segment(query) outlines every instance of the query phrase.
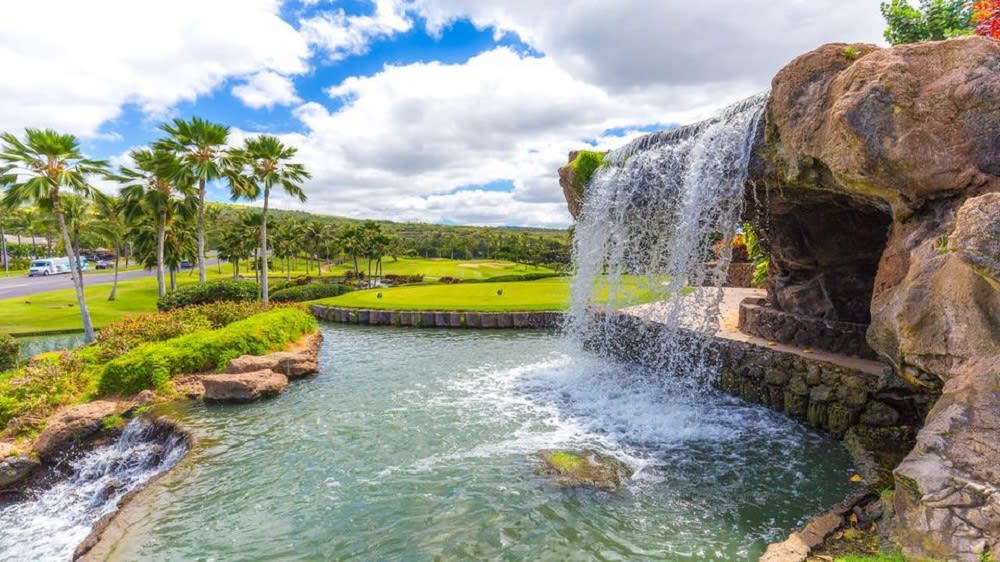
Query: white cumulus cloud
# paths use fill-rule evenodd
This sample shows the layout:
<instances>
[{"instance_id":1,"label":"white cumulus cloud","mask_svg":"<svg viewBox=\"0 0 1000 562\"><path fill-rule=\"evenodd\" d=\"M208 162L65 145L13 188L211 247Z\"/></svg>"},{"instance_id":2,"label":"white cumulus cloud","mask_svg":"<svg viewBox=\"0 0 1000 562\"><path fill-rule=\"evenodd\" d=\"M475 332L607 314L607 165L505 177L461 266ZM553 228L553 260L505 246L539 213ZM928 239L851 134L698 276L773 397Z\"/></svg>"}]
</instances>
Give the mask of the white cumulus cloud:
<instances>
[{"instance_id":1,"label":"white cumulus cloud","mask_svg":"<svg viewBox=\"0 0 1000 562\"><path fill-rule=\"evenodd\" d=\"M249 107L255 109L270 108L276 105L290 105L301 101L296 93L294 84L290 78L271 71L263 71L253 75L244 83L232 88L231 93Z\"/></svg>"}]
</instances>

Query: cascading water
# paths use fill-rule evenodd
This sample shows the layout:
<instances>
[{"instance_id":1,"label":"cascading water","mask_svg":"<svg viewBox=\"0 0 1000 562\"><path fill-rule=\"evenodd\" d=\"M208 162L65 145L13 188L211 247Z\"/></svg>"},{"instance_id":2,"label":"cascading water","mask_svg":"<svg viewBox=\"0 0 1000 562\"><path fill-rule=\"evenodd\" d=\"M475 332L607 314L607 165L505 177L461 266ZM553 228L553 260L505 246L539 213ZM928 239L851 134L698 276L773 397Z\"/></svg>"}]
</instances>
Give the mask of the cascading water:
<instances>
[{"instance_id":1,"label":"cascading water","mask_svg":"<svg viewBox=\"0 0 1000 562\"><path fill-rule=\"evenodd\" d=\"M613 332L613 315L593 313L602 308L620 308L638 302L655 302L635 313L652 318L667 328L652 348L642 350L644 364L706 379L704 338L677 337L680 329L713 334L718 328L719 305L731 255L729 242L737 230L753 147L768 95L764 92L725 109L718 117L690 126L644 136L608 154L603 165L589 182L574 237L574 255L577 271L572 286L573 297L567 331L576 342L605 343ZM723 250L716 260L712 246L721 234Z\"/></svg>"},{"instance_id":2,"label":"cascading water","mask_svg":"<svg viewBox=\"0 0 1000 562\"><path fill-rule=\"evenodd\" d=\"M75 549L90 533L93 525L103 516L116 510L119 502L125 495L176 464L189 450L188 438L180 433L168 432L147 420L135 419L126 426L121 436L112 443L98 447L70 463L67 475L51 487L37 493L35 497L0 508L0 552L5 559L38 561L49 560L63 561L72 558Z\"/></svg>"}]
</instances>

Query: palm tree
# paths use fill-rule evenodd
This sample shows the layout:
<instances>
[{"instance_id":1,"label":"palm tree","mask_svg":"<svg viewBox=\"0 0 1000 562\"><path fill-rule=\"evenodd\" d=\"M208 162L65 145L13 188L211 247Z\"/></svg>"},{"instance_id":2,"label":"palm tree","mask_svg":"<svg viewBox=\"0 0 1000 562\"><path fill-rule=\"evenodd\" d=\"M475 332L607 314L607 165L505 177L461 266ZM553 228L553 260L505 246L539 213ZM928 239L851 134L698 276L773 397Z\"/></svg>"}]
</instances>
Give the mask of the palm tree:
<instances>
[{"instance_id":1,"label":"palm tree","mask_svg":"<svg viewBox=\"0 0 1000 562\"><path fill-rule=\"evenodd\" d=\"M233 199L245 198L252 201L263 196L263 210L261 214L260 229L261 296L264 304L268 304L269 298L267 269L268 247L267 222L270 196L272 189L280 188L288 195L304 202L307 198L301 186L302 182L311 177L302 165L292 161L298 150L294 147L285 145L277 138L268 134L246 139L242 147L230 150L225 159L226 173L232 187Z\"/></svg>"},{"instance_id":2,"label":"palm tree","mask_svg":"<svg viewBox=\"0 0 1000 562\"><path fill-rule=\"evenodd\" d=\"M172 151L178 154L180 165L176 170L177 177L193 176L197 181L198 191L197 224L197 258L199 270L199 279L202 284L207 281L205 258L205 227L204 222L206 187L207 181L223 178L222 160L226 152L225 146L228 138L229 127L204 120L198 117L194 117L189 121L178 118L171 124L164 124L160 128L170 136L155 143L154 148L160 148Z\"/></svg>"},{"instance_id":3,"label":"palm tree","mask_svg":"<svg viewBox=\"0 0 1000 562\"><path fill-rule=\"evenodd\" d=\"M82 154L75 136L62 134L49 130L29 129L25 130L24 141L9 133L1 134L2 148L0 154L0 184L7 187L2 203L9 208L17 207L27 202L46 205L55 214L71 265L71 275L76 293L87 344L94 341L94 331L83 290L79 259L73 249L64 214L62 189L69 189L84 197L91 197L95 191L87 181L87 176L97 174L107 176L109 166L105 161L87 159Z\"/></svg>"},{"instance_id":4,"label":"palm tree","mask_svg":"<svg viewBox=\"0 0 1000 562\"><path fill-rule=\"evenodd\" d=\"M127 217L134 222L142 215L155 216L156 240L156 265L159 296L163 297L166 293L165 269L166 265L165 250L168 224L179 197L192 199L193 177L187 173L176 154L163 148L133 150L130 154L136 168L121 167L116 179L125 185L121 191Z\"/></svg>"},{"instance_id":5,"label":"palm tree","mask_svg":"<svg viewBox=\"0 0 1000 562\"><path fill-rule=\"evenodd\" d=\"M112 247L115 254L113 283L108 300L112 301L116 300L120 258L123 250L127 227L125 217L125 211L126 205L123 199L103 195L96 198L96 219L91 226L92 233Z\"/></svg>"}]
</instances>

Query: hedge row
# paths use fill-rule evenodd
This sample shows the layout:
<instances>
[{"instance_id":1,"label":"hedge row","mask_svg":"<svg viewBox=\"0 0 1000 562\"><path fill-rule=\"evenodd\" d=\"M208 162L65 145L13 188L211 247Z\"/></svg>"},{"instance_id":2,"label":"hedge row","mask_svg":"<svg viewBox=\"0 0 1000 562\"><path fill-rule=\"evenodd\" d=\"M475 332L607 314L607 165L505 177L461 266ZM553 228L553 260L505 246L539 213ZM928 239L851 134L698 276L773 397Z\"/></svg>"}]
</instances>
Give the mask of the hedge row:
<instances>
[{"instance_id":1,"label":"hedge row","mask_svg":"<svg viewBox=\"0 0 1000 562\"><path fill-rule=\"evenodd\" d=\"M511 274L479 279L469 279L460 281L464 284L477 283L521 282L530 281L560 277L564 277L566 274L551 272L536 272L538 273L516 274Z\"/></svg>"},{"instance_id":2,"label":"hedge row","mask_svg":"<svg viewBox=\"0 0 1000 562\"><path fill-rule=\"evenodd\" d=\"M233 302L250 301L258 299L260 294L260 285L254 281L244 280L218 280L201 284L197 284L182 288L159 299L157 305L159 310L164 311L186 306L219 302Z\"/></svg>"},{"instance_id":3,"label":"hedge row","mask_svg":"<svg viewBox=\"0 0 1000 562\"><path fill-rule=\"evenodd\" d=\"M233 359L242 355L262 355L277 350L285 344L317 329L317 322L313 316L298 308L278 308L234 323L220 329L200 331L166 341L144 345L117 358L105 365L100 377L98 391L101 395L114 394L130 395L147 389L167 390L172 376L183 373L197 373L222 369Z\"/></svg>"},{"instance_id":4,"label":"hedge row","mask_svg":"<svg viewBox=\"0 0 1000 562\"><path fill-rule=\"evenodd\" d=\"M339 296L348 292L353 291L353 288L345 285L330 283L319 283L315 284L288 287L274 292L270 294L270 300L277 302L301 302L319 299Z\"/></svg>"}]
</instances>

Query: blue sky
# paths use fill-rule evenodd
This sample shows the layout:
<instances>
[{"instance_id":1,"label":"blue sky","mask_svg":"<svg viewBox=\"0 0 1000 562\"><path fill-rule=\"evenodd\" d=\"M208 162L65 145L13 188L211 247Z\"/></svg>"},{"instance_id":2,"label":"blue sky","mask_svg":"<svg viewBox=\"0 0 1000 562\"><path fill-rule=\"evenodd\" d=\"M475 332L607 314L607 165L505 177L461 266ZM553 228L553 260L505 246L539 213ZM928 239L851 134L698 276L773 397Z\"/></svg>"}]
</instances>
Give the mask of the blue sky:
<instances>
[{"instance_id":1,"label":"blue sky","mask_svg":"<svg viewBox=\"0 0 1000 562\"><path fill-rule=\"evenodd\" d=\"M549 3L532 0L210 0L179 0L169 3L104 0L95 4L58 0L5 6L0 22L0 65L19 78L0 85L0 130L47 126L78 135L89 154L127 164L127 152L156 138L163 120L196 115L232 126L234 143L251 134L268 131L299 147L301 160L313 173L305 205L278 197L277 206L362 217L449 223L564 226L569 222L555 172L574 147L614 147L641 133L707 117L725 105L767 88L771 76L793 56L831 40L878 42L882 25L876 4L866 0L712 0L702 3L632 0L569 0ZM39 12L49 14L52 32L38 35L32 22Z\"/></svg>"}]
</instances>

